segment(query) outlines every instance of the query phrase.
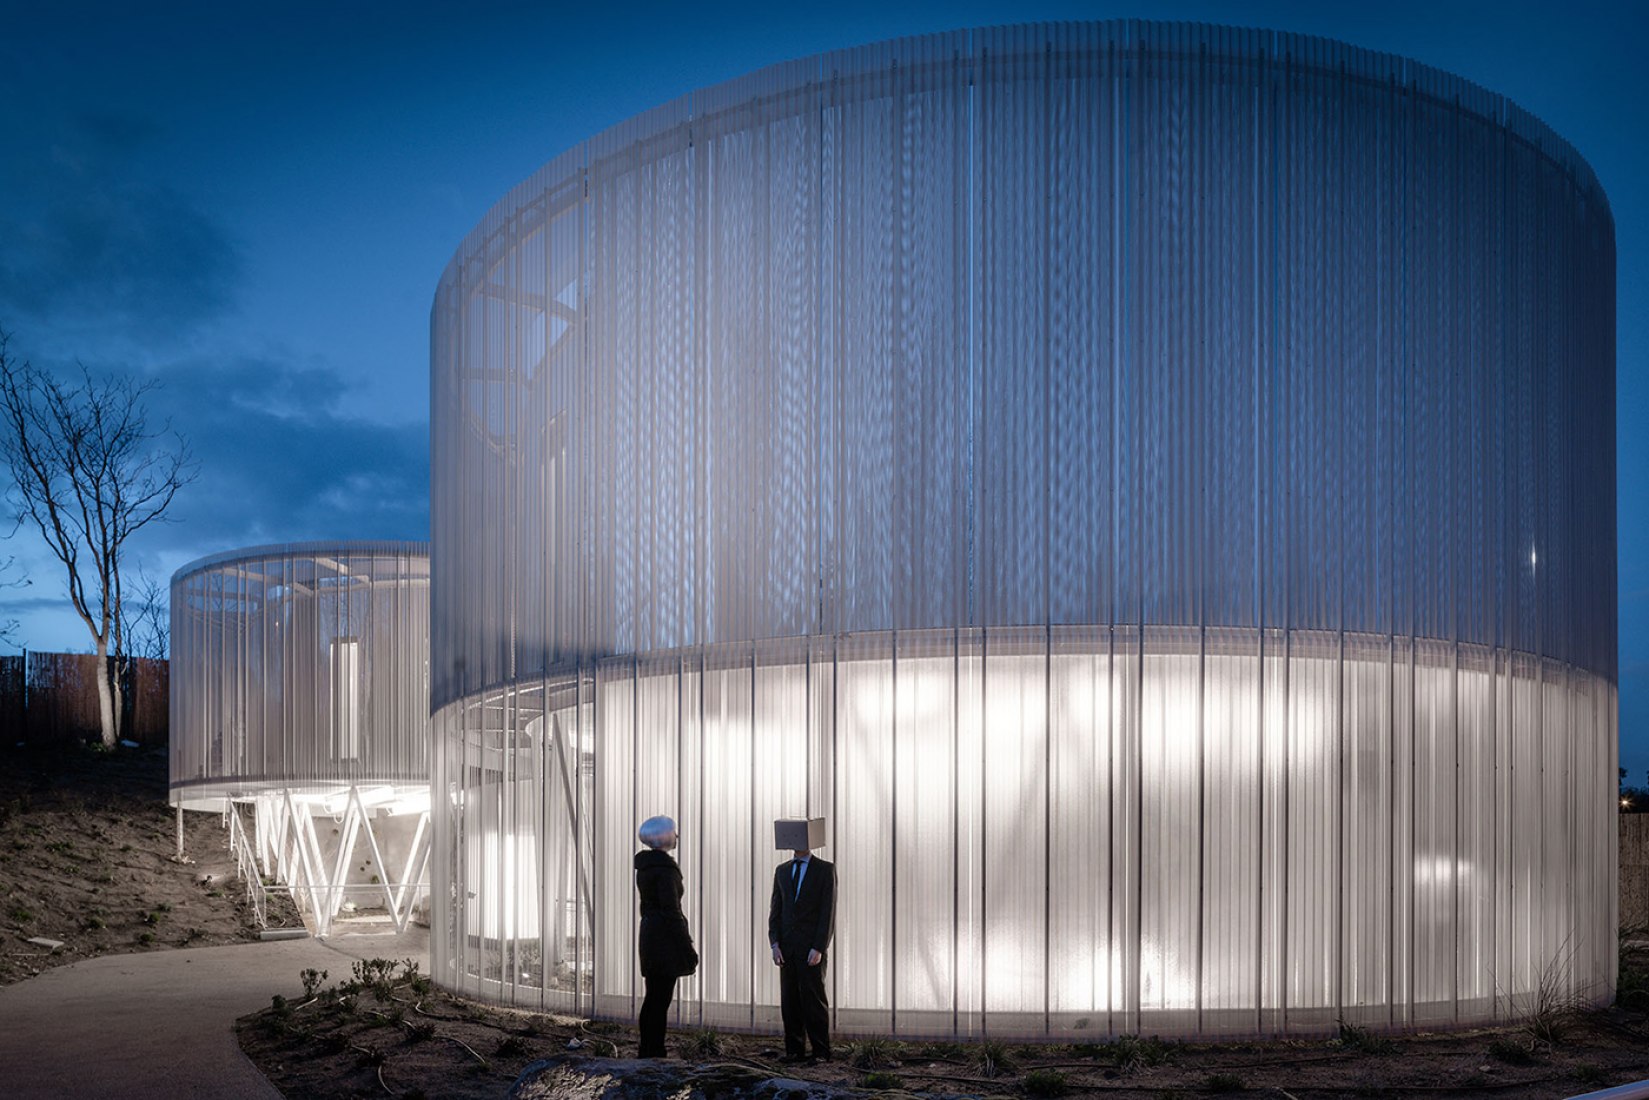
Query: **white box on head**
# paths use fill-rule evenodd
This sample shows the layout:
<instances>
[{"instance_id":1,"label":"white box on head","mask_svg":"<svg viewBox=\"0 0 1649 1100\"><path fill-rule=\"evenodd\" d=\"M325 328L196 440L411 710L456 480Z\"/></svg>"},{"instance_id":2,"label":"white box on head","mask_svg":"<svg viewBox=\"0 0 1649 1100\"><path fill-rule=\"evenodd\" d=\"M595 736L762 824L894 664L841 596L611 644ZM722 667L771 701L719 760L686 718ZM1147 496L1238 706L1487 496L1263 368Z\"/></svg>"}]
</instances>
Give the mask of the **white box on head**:
<instances>
[{"instance_id":1,"label":"white box on head","mask_svg":"<svg viewBox=\"0 0 1649 1100\"><path fill-rule=\"evenodd\" d=\"M821 817L806 819L778 819L774 820L775 838L775 848L783 850L815 850L825 846L825 819Z\"/></svg>"}]
</instances>

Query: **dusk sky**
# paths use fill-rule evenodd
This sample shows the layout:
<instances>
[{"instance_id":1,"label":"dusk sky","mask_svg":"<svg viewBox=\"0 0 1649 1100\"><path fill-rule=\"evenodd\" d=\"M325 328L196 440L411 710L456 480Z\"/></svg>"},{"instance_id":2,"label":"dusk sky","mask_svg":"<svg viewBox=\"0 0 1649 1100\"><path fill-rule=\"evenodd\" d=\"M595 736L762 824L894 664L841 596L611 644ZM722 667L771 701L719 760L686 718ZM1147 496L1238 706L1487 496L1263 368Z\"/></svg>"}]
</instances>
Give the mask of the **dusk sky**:
<instances>
[{"instance_id":1,"label":"dusk sky","mask_svg":"<svg viewBox=\"0 0 1649 1100\"><path fill-rule=\"evenodd\" d=\"M776 61L907 34L1010 22L1131 17L1208 21L1317 34L1414 58L1505 94L1554 128L1592 164L1611 201L1617 232L1622 763L1638 785L1649 781L1649 507L1640 488L1649 478L1649 84L1649 3L1219 3L725 4L121 4L10 5L0 29L0 327L12 333L11 354L56 370L78 359L94 370L135 370L163 383L152 404L190 438L202 471L174 507L175 522L145 533L134 560L162 580L186 560L227 548L314 538L427 538L428 513L428 317L434 285L461 238L506 191L559 151L647 107ZM60 568L26 527L0 549L21 561L32 585L6 593L0 616L21 619L20 643L32 649L88 650L90 638L66 605Z\"/></svg>"}]
</instances>

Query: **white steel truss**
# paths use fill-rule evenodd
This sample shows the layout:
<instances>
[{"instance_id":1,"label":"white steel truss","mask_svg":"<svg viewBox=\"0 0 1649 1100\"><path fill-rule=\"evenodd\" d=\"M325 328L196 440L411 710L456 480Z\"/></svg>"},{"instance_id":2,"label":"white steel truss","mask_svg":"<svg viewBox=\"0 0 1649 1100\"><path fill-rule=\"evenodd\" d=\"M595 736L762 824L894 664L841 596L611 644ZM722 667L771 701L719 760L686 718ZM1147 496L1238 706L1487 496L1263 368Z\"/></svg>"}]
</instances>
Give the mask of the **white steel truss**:
<instances>
[{"instance_id":1,"label":"white steel truss","mask_svg":"<svg viewBox=\"0 0 1649 1100\"><path fill-rule=\"evenodd\" d=\"M427 794L384 787L350 786L321 797L288 789L260 795L254 799L256 857L262 871L290 891L313 935L329 936L347 901L381 902L397 933L405 930L420 899L426 894L431 832ZM382 834L385 822L412 819L410 842L398 861L397 873L393 875L387 857L395 854ZM363 844L376 871L368 881L351 881L351 871ZM337 825L334 844L323 843L317 817Z\"/></svg>"}]
</instances>

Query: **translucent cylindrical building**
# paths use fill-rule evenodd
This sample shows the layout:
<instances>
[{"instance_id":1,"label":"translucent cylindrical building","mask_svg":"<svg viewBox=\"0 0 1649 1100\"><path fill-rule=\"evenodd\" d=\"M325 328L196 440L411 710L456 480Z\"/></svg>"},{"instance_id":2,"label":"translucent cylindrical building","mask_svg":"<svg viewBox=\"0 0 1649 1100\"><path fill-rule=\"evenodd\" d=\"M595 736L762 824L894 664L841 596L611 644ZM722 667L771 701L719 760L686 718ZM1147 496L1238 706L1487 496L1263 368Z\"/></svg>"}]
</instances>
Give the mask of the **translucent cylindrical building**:
<instances>
[{"instance_id":1,"label":"translucent cylindrical building","mask_svg":"<svg viewBox=\"0 0 1649 1100\"><path fill-rule=\"evenodd\" d=\"M1131 22L982 29L900 40L779 65L661 106L562 154L502 199L459 248L439 284L432 312L434 977L452 989L515 1004L627 1016L639 1003L631 855L642 818L675 816L700 969L677 988L678 1022L776 1028L778 988L765 937L773 817L825 816L840 894L828 987L838 1030L937 1035L1272 1034L1487 1021L1521 1011L1543 982L1590 1001L1613 996L1616 687L1613 223L1605 196L1583 158L1502 96L1408 60L1287 33Z\"/></svg>"},{"instance_id":2,"label":"translucent cylindrical building","mask_svg":"<svg viewBox=\"0 0 1649 1100\"><path fill-rule=\"evenodd\" d=\"M239 856L291 890L306 920L323 935L342 910L383 910L401 927L426 894L430 846L428 734L429 686L429 548L424 542L301 542L213 554L182 567L171 582L170 786L172 803L184 809L223 812Z\"/></svg>"}]
</instances>

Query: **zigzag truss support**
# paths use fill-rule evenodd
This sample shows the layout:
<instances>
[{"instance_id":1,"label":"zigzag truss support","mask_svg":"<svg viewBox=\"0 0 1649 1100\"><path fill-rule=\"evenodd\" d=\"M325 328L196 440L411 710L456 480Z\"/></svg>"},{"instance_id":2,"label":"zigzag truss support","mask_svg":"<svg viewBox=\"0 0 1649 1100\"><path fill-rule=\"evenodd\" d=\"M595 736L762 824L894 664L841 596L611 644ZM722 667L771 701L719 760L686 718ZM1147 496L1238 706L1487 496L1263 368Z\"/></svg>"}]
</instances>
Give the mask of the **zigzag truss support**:
<instances>
[{"instance_id":1,"label":"zigzag truss support","mask_svg":"<svg viewBox=\"0 0 1649 1100\"><path fill-rule=\"evenodd\" d=\"M263 872L290 891L309 929L317 937L329 936L348 903L371 909L380 902L396 932L405 931L420 899L427 893L432 829L427 791L412 795L384 786L351 786L319 796L287 789L256 796L253 802L255 818L255 851ZM404 835L410 825L411 837L393 875L387 857L395 854L390 844L391 822L394 832ZM370 857L370 873L356 866L357 857ZM337 833L333 843L322 842L329 829Z\"/></svg>"}]
</instances>

